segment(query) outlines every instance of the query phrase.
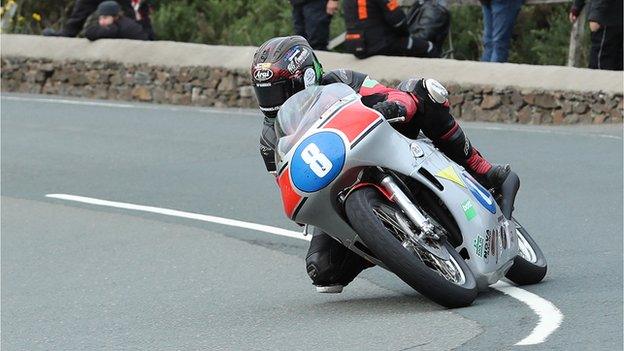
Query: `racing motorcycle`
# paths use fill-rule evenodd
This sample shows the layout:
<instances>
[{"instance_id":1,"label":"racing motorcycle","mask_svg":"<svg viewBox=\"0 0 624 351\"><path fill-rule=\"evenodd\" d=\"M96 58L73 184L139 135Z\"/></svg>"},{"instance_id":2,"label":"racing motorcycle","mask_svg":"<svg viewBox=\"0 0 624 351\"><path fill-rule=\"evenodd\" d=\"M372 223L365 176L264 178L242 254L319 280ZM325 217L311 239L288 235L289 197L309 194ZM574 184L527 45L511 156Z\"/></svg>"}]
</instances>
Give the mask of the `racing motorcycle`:
<instances>
[{"instance_id":1,"label":"racing motorcycle","mask_svg":"<svg viewBox=\"0 0 624 351\"><path fill-rule=\"evenodd\" d=\"M541 250L525 229L512 215L514 198L519 187L519 178L512 172L498 192L488 191L460 166L448 158L426 138L410 139L397 132L390 124L403 118L388 120L378 112L365 106L355 92L345 84L310 87L292 96L281 108L275 124L278 141L276 149L277 177L285 213L292 221L319 228L362 257L392 272L417 291L439 304L450 308L471 305L478 293L505 277L517 284L532 284L541 281L547 270L546 260Z\"/></svg>"}]
</instances>

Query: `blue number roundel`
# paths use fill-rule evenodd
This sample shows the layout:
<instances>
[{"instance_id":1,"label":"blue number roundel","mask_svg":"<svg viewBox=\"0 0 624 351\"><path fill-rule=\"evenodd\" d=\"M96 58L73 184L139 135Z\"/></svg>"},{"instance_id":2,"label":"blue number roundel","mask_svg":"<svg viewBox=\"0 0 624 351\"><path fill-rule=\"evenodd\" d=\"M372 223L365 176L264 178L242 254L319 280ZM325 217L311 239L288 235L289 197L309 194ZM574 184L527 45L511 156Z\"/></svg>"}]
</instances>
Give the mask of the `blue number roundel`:
<instances>
[{"instance_id":1,"label":"blue number roundel","mask_svg":"<svg viewBox=\"0 0 624 351\"><path fill-rule=\"evenodd\" d=\"M312 135L308 137L296 148L291 161L291 178L295 187L304 192L315 192L321 190L332 182L340 174L345 162L346 148L343 139L336 133L327 131L323 131Z\"/></svg>"}]
</instances>

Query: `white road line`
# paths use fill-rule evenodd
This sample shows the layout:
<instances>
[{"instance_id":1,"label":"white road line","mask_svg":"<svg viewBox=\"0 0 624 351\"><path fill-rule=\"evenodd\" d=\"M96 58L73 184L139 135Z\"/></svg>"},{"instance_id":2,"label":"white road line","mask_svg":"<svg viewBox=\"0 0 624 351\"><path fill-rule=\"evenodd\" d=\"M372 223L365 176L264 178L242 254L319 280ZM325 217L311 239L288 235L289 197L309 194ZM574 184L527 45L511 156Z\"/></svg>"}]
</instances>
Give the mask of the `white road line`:
<instances>
[{"instance_id":1,"label":"white road line","mask_svg":"<svg viewBox=\"0 0 624 351\"><path fill-rule=\"evenodd\" d=\"M84 203L101 206L111 207L137 211L146 212L164 215L215 223L230 226L254 230L287 237L310 241L310 237L304 237L302 233L271 226L258 224L236 220L220 217L182 211L134 204L110 201L80 196L64 194L47 194L46 197Z\"/></svg>"},{"instance_id":2,"label":"white road line","mask_svg":"<svg viewBox=\"0 0 624 351\"><path fill-rule=\"evenodd\" d=\"M257 113L243 110L231 109L227 110L223 109L202 107L198 106L182 106L178 107L167 105L161 105L155 104L151 105L147 104L134 104L114 102L95 101L52 98L33 98L13 96L8 96L2 95L1 98L12 101L34 101L38 102L75 105L90 106L121 108L144 109L163 109L176 112L183 111L187 111L192 108L195 111L206 113L223 114L230 114L234 113L238 115L253 116L261 116L260 112Z\"/></svg>"},{"instance_id":3,"label":"white road line","mask_svg":"<svg viewBox=\"0 0 624 351\"><path fill-rule=\"evenodd\" d=\"M539 317L539 322L530 334L514 345L532 345L542 343L560 326L563 320L563 315L557 307L549 301L544 299L537 295L527 291L508 284L504 282L499 282L491 287L497 290L516 299L521 301L530 307Z\"/></svg>"},{"instance_id":4,"label":"white road line","mask_svg":"<svg viewBox=\"0 0 624 351\"><path fill-rule=\"evenodd\" d=\"M512 126L507 126L503 127L499 126L489 126L461 125L467 129L486 130L493 131L516 132L525 132L543 134L549 134L569 136L581 136L585 137L592 136L602 138L612 139L619 140L623 140L623 138L619 136L615 135L598 133L586 132L583 133L566 131L547 129L530 129L520 128Z\"/></svg>"},{"instance_id":5,"label":"white road line","mask_svg":"<svg viewBox=\"0 0 624 351\"><path fill-rule=\"evenodd\" d=\"M46 197L109 207L152 213L197 220L242 228L254 230L287 237L292 238L310 241L311 237L298 232L271 226L252 223L220 217L163 208L111 201L87 197L64 194L47 194ZM559 309L549 301L544 299L539 296L522 289L503 282L499 282L491 287L497 290L528 305L539 316L539 322L530 335L514 345L530 345L542 343L559 327L563 319L563 315Z\"/></svg>"}]
</instances>

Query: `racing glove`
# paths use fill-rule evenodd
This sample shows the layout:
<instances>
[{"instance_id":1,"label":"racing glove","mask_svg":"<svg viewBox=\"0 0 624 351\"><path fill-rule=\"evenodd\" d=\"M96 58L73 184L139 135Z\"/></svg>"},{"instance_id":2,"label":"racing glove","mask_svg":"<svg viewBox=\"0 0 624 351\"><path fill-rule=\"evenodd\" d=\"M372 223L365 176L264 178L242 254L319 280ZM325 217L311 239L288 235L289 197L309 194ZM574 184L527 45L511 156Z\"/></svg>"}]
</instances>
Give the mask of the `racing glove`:
<instances>
[{"instance_id":1,"label":"racing glove","mask_svg":"<svg viewBox=\"0 0 624 351\"><path fill-rule=\"evenodd\" d=\"M403 117L406 116L406 108L401 104L397 102L393 101L383 101L375 104L372 108L379 112L387 119L391 119L399 117Z\"/></svg>"}]
</instances>

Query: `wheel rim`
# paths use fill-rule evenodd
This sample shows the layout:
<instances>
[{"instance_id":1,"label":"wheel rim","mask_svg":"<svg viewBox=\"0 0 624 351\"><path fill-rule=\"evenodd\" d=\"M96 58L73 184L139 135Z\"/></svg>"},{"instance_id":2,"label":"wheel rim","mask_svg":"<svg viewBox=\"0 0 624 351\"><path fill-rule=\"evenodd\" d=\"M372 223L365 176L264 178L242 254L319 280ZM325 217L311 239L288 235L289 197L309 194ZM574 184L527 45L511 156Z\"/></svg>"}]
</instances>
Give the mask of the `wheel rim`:
<instances>
[{"instance_id":1,"label":"wheel rim","mask_svg":"<svg viewBox=\"0 0 624 351\"><path fill-rule=\"evenodd\" d=\"M466 283L466 277L461 267L453 256L449 255L449 259L445 260L431 253L418 242L411 239L411 235L406 232L408 229L402 226L400 222L411 223L402 213L391 207L386 205L377 205L373 207L373 211L380 220L384 226L402 245L406 250L415 255L429 268L436 272L446 280L460 286ZM436 249L449 250L438 242L430 239L431 245L437 245Z\"/></svg>"},{"instance_id":2,"label":"wheel rim","mask_svg":"<svg viewBox=\"0 0 624 351\"><path fill-rule=\"evenodd\" d=\"M524 259L532 263L537 263L537 255L533 249L520 230L516 227L516 232L518 239L519 255Z\"/></svg>"}]
</instances>

